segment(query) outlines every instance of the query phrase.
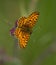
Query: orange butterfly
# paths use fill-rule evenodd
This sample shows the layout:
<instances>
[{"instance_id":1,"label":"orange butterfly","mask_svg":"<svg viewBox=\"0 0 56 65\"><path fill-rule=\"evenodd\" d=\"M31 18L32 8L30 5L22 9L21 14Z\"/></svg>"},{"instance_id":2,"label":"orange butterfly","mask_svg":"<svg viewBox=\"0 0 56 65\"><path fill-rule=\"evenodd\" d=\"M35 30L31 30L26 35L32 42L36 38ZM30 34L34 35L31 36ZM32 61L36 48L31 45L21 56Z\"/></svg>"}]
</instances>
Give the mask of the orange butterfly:
<instances>
[{"instance_id":1,"label":"orange butterfly","mask_svg":"<svg viewBox=\"0 0 56 65\"><path fill-rule=\"evenodd\" d=\"M32 29L37 21L39 16L39 13L38 12L34 12L30 15L28 16L30 17L23 17L19 19L17 23L17 27L15 29L14 34L18 40L19 44L20 42L20 47L23 48L26 46L31 34L32 34Z\"/></svg>"}]
</instances>

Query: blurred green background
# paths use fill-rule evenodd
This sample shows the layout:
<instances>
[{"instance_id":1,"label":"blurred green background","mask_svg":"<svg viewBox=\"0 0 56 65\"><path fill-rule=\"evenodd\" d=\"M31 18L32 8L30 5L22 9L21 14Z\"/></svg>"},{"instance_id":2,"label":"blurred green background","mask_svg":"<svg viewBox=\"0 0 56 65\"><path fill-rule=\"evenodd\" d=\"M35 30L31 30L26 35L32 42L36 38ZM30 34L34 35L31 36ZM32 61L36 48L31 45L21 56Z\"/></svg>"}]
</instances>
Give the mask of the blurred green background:
<instances>
[{"instance_id":1,"label":"blurred green background","mask_svg":"<svg viewBox=\"0 0 56 65\"><path fill-rule=\"evenodd\" d=\"M56 0L0 0L0 65L56 65ZM9 30L14 26L16 19L17 21L20 17L25 16L27 16L33 12L35 11L39 11L40 12L39 19L37 23L33 29L33 32L29 40L28 44L26 48L22 49L18 46L17 45L17 41L14 37L10 35L10 31Z\"/></svg>"}]
</instances>

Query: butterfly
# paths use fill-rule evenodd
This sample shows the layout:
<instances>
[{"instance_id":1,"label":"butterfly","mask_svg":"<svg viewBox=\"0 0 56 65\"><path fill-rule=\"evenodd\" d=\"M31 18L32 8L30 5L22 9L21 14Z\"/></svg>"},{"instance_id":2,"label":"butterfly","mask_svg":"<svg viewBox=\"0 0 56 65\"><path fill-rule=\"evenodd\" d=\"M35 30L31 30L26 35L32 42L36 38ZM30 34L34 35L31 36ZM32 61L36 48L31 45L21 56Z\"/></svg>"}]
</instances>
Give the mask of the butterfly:
<instances>
[{"instance_id":1,"label":"butterfly","mask_svg":"<svg viewBox=\"0 0 56 65\"><path fill-rule=\"evenodd\" d=\"M31 34L32 34L32 30L35 25L37 21L39 16L39 12L34 12L27 17L22 17L17 21L17 25L14 30L13 33L16 38L17 38L21 48L25 48L27 44Z\"/></svg>"}]
</instances>

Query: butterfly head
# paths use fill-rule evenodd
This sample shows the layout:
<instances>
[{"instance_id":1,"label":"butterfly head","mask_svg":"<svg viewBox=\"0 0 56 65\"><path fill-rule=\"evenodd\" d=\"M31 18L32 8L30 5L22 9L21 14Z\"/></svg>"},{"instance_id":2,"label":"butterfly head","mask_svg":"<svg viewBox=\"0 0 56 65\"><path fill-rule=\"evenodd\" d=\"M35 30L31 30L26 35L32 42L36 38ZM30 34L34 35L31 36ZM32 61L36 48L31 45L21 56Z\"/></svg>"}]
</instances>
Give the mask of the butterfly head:
<instances>
[{"instance_id":1,"label":"butterfly head","mask_svg":"<svg viewBox=\"0 0 56 65\"><path fill-rule=\"evenodd\" d=\"M14 35L15 27L14 27L10 30L10 33L13 37Z\"/></svg>"}]
</instances>

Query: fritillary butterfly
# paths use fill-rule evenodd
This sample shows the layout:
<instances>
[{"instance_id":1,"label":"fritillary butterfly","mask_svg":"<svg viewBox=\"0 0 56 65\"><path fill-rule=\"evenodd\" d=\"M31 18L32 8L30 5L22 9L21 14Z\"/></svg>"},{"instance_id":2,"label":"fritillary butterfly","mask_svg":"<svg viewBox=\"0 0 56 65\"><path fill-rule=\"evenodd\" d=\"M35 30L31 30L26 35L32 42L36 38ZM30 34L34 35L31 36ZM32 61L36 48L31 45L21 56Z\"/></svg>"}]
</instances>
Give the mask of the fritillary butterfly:
<instances>
[{"instance_id":1,"label":"fritillary butterfly","mask_svg":"<svg viewBox=\"0 0 56 65\"><path fill-rule=\"evenodd\" d=\"M32 29L36 23L38 19L39 15L39 13L37 12L33 12L32 14L27 17L23 17L18 20L17 22L17 26L14 31L14 36L16 36L16 39L17 37L19 44L20 42L20 47L23 48L25 48L29 39L31 34L32 34Z\"/></svg>"}]
</instances>

